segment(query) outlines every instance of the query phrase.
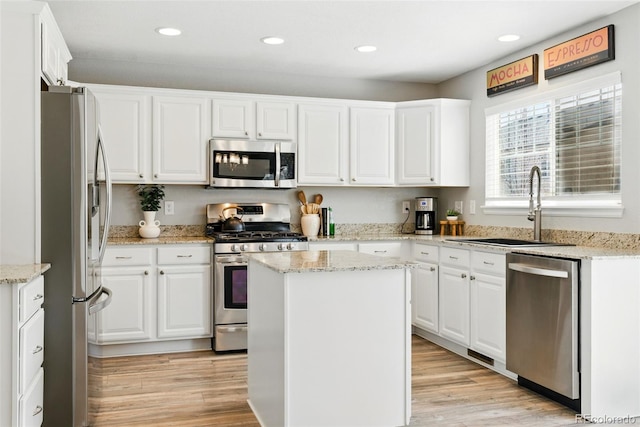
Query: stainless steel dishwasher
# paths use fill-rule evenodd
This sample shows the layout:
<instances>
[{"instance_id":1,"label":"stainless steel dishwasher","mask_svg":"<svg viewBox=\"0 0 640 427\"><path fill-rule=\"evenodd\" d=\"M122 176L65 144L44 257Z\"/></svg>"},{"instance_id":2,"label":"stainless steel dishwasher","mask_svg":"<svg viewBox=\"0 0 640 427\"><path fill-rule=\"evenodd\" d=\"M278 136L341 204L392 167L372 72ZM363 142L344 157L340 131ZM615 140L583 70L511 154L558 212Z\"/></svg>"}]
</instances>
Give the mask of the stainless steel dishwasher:
<instances>
[{"instance_id":1,"label":"stainless steel dishwasher","mask_svg":"<svg viewBox=\"0 0 640 427\"><path fill-rule=\"evenodd\" d=\"M507 257L506 322L506 369L517 374L519 384L545 395L575 410L580 411L579 332L578 302L579 282L579 261L523 254L509 253Z\"/></svg>"}]
</instances>

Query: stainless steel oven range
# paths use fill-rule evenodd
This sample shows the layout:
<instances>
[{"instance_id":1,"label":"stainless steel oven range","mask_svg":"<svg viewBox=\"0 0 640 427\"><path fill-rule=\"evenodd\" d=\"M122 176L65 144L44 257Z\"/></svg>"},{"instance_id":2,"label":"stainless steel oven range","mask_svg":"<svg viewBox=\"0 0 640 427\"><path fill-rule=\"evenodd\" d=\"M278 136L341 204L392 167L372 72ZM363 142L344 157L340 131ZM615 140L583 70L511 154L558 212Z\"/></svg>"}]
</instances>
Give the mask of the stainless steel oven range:
<instances>
[{"instance_id":1,"label":"stainless steel oven range","mask_svg":"<svg viewBox=\"0 0 640 427\"><path fill-rule=\"evenodd\" d=\"M290 228L290 209L288 204L256 203L224 203L206 205L207 217L206 235L214 238L213 287L214 291L214 333L212 345L215 352L242 350L247 350L247 254L253 252L299 251L308 250L308 242L306 237L299 233L292 232ZM238 217L242 223L244 230L224 231L225 218ZM235 220L234 228L238 228Z\"/></svg>"}]
</instances>

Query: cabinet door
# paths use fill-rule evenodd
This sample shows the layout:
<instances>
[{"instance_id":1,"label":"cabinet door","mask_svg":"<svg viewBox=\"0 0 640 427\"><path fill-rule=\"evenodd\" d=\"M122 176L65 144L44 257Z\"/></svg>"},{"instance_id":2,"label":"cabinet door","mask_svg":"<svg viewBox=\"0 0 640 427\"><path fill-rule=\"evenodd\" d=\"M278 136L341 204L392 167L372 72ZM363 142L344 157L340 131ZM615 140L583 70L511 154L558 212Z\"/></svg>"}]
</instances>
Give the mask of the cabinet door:
<instances>
[{"instance_id":1,"label":"cabinet door","mask_svg":"<svg viewBox=\"0 0 640 427\"><path fill-rule=\"evenodd\" d=\"M470 282L471 347L475 350L505 363L506 357L506 281L504 277L477 273L473 273Z\"/></svg>"},{"instance_id":2,"label":"cabinet door","mask_svg":"<svg viewBox=\"0 0 640 427\"><path fill-rule=\"evenodd\" d=\"M258 101L256 104L256 117L257 139L293 140L295 137L295 104L291 102L272 102Z\"/></svg>"},{"instance_id":3,"label":"cabinet door","mask_svg":"<svg viewBox=\"0 0 640 427\"><path fill-rule=\"evenodd\" d=\"M112 301L106 308L96 313L96 342L101 343L126 342L146 341L152 338L152 326L151 306L153 302L151 285L152 273L148 267L121 267L117 268L102 268L104 286L112 290Z\"/></svg>"},{"instance_id":4,"label":"cabinet door","mask_svg":"<svg viewBox=\"0 0 640 427\"><path fill-rule=\"evenodd\" d=\"M160 266L158 278L158 329L157 334L158 338L180 338L211 337L212 329L212 298L211 267L207 265L195 266Z\"/></svg>"},{"instance_id":5,"label":"cabinet door","mask_svg":"<svg viewBox=\"0 0 640 427\"><path fill-rule=\"evenodd\" d=\"M153 181L161 183L182 183L207 184L207 150L209 135L209 101L203 97L157 97L153 96Z\"/></svg>"},{"instance_id":6,"label":"cabinet door","mask_svg":"<svg viewBox=\"0 0 640 427\"><path fill-rule=\"evenodd\" d=\"M150 138L151 128L150 96L141 94L123 93L107 91L99 89L92 89L96 99L96 106L98 121L102 129L108 151L110 169L113 182L120 183L139 183L152 181L149 169L151 154L151 142Z\"/></svg>"},{"instance_id":7,"label":"cabinet door","mask_svg":"<svg viewBox=\"0 0 640 427\"><path fill-rule=\"evenodd\" d=\"M225 100L213 99L212 120L212 135L215 137L225 137L250 139L255 137L253 105L253 101L237 100Z\"/></svg>"},{"instance_id":8,"label":"cabinet door","mask_svg":"<svg viewBox=\"0 0 640 427\"><path fill-rule=\"evenodd\" d=\"M398 154L397 165L398 170L397 177L398 184L419 185L432 184L434 180L433 165L434 157L434 148L433 144L434 132L433 124L434 118L434 106L422 106L420 107L410 107L398 108L396 115L396 124L397 128L396 141Z\"/></svg>"},{"instance_id":9,"label":"cabinet door","mask_svg":"<svg viewBox=\"0 0 640 427\"><path fill-rule=\"evenodd\" d=\"M418 262L418 268L412 270L411 274L412 278L412 323L416 326L435 333L439 333L438 292L438 264Z\"/></svg>"},{"instance_id":10,"label":"cabinet door","mask_svg":"<svg viewBox=\"0 0 640 427\"><path fill-rule=\"evenodd\" d=\"M470 320L469 313L469 277L468 270L453 268L441 265L439 273L439 314L440 332L441 336L448 338L461 344L467 346L469 345L469 324Z\"/></svg>"},{"instance_id":11,"label":"cabinet door","mask_svg":"<svg viewBox=\"0 0 640 427\"><path fill-rule=\"evenodd\" d=\"M298 106L298 183L302 185L343 185L347 184L346 180L348 167L348 108L343 105L322 105L304 104Z\"/></svg>"},{"instance_id":12,"label":"cabinet door","mask_svg":"<svg viewBox=\"0 0 640 427\"><path fill-rule=\"evenodd\" d=\"M394 183L394 110L390 108L350 108L350 185L390 185Z\"/></svg>"}]
</instances>

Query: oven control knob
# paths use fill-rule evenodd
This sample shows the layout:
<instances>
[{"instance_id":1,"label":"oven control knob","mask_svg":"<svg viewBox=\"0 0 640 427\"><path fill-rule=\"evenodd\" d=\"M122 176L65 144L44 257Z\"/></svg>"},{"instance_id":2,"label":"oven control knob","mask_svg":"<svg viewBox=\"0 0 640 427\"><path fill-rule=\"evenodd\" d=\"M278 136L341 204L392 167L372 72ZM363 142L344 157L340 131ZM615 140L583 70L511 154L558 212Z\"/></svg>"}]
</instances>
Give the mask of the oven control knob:
<instances>
[{"instance_id":1,"label":"oven control knob","mask_svg":"<svg viewBox=\"0 0 640 427\"><path fill-rule=\"evenodd\" d=\"M290 242L287 246L288 251L289 250L293 250L294 249L294 245L291 243Z\"/></svg>"},{"instance_id":2,"label":"oven control knob","mask_svg":"<svg viewBox=\"0 0 640 427\"><path fill-rule=\"evenodd\" d=\"M280 243L280 245L279 243L277 247L278 249L279 250L284 250L284 245Z\"/></svg>"},{"instance_id":3,"label":"oven control knob","mask_svg":"<svg viewBox=\"0 0 640 427\"><path fill-rule=\"evenodd\" d=\"M231 247L231 251L234 252L239 252L240 250L240 249L237 245L233 244Z\"/></svg>"},{"instance_id":4,"label":"oven control knob","mask_svg":"<svg viewBox=\"0 0 640 427\"><path fill-rule=\"evenodd\" d=\"M249 248L250 247L246 244L242 244L244 245L241 245L241 250L243 251L247 251Z\"/></svg>"},{"instance_id":5,"label":"oven control knob","mask_svg":"<svg viewBox=\"0 0 640 427\"><path fill-rule=\"evenodd\" d=\"M263 243L259 245L259 250L261 251L265 251L266 249L266 245Z\"/></svg>"}]
</instances>

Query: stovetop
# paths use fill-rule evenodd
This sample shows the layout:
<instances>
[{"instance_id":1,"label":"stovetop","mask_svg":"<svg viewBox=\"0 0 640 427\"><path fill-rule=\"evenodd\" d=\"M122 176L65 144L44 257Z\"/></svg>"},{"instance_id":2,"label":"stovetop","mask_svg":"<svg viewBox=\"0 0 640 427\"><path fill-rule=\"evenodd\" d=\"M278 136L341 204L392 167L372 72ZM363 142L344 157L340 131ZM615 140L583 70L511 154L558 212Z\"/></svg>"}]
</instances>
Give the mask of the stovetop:
<instances>
[{"instance_id":1,"label":"stovetop","mask_svg":"<svg viewBox=\"0 0 640 427\"><path fill-rule=\"evenodd\" d=\"M299 233L288 231L270 231L266 230L262 231L253 231L231 232L216 231L207 227L207 236L216 238L216 242L225 243L237 243L260 242L284 242L307 241L307 237Z\"/></svg>"}]
</instances>

